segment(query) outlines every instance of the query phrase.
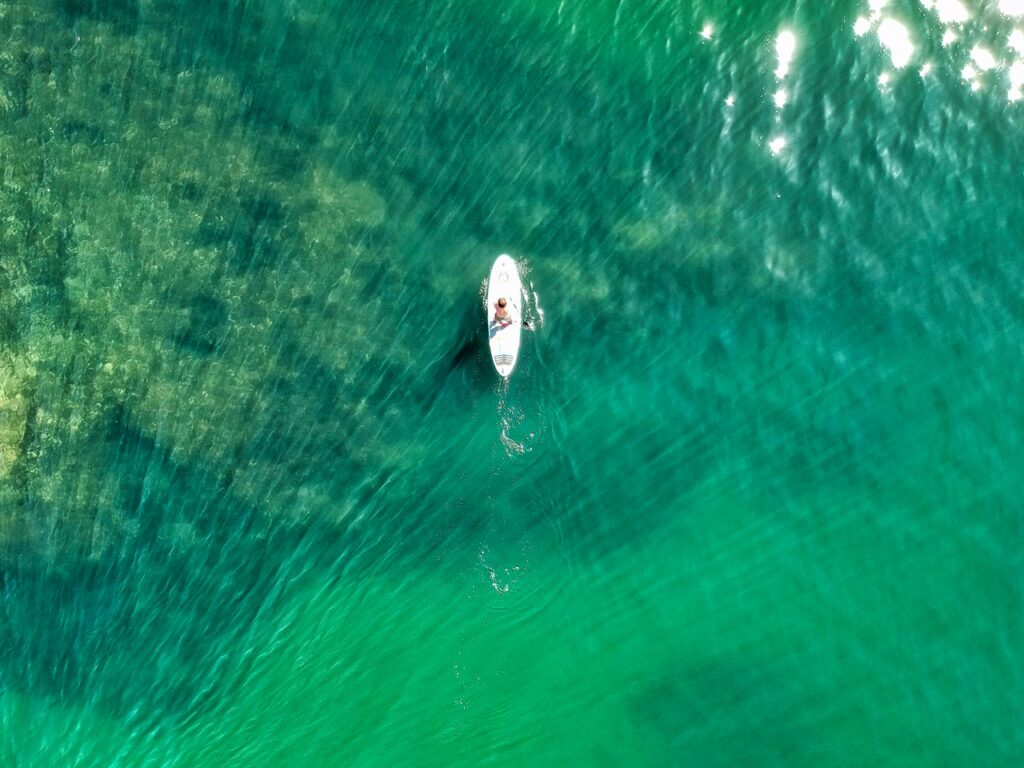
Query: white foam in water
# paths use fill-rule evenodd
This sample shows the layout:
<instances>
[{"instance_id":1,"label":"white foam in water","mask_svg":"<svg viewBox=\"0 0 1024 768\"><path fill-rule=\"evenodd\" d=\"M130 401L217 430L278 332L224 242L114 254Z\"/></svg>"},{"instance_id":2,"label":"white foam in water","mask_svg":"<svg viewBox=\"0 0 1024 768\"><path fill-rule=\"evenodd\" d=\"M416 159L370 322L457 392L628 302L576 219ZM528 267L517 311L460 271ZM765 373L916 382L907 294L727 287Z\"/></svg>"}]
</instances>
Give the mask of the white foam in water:
<instances>
[{"instance_id":1,"label":"white foam in water","mask_svg":"<svg viewBox=\"0 0 1024 768\"><path fill-rule=\"evenodd\" d=\"M855 36L861 36L870 30L871 26L871 20L866 17L858 17L855 22L854 27L854 32Z\"/></svg>"},{"instance_id":2,"label":"white foam in water","mask_svg":"<svg viewBox=\"0 0 1024 768\"><path fill-rule=\"evenodd\" d=\"M912 43L906 26L892 18L887 17L882 20L877 31L881 44L889 51L893 66L900 69L908 63L914 51L914 47Z\"/></svg>"},{"instance_id":3,"label":"white foam in water","mask_svg":"<svg viewBox=\"0 0 1024 768\"><path fill-rule=\"evenodd\" d=\"M784 107L788 100L789 95L787 90L784 88L779 88L774 95L774 101L776 108L781 109Z\"/></svg>"},{"instance_id":4,"label":"white foam in water","mask_svg":"<svg viewBox=\"0 0 1024 768\"><path fill-rule=\"evenodd\" d=\"M545 313L543 308L540 303L539 293L534 288L533 284L530 282L530 289L533 300L533 306L538 326L543 327L545 320ZM527 318L532 321L533 317Z\"/></svg>"},{"instance_id":5,"label":"white foam in water","mask_svg":"<svg viewBox=\"0 0 1024 768\"><path fill-rule=\"evenodd\" d=\"M784 149L787 143L786 138L782 136L779 136L772 139L769 143L769 147L772 155L777 155Z\"/></svg>"},{"instance_id":6,"label":"white foam in water","mask_svg":"<svg viewBox=\"0 0 1024 768\"><path fill-rule=\"evenodd\" d=\"M706 22L703 26L700 34L703 39L708 40L713 36L714 31L714 27L710 22Z\"/></svg>"},{"instance_id":7,"label":"white foam in water","mask_svg":"<svg viewBox=\"0 0 1024 768\"><path fill-rule=\"evenodd\" d=\"M778 59L778 66L775 71L776 77L780 79L784 78L787 74L795 54L797 39L794 33L789 30L781 30L776 39L776 52Z\"/></svg>"}]
</instances>

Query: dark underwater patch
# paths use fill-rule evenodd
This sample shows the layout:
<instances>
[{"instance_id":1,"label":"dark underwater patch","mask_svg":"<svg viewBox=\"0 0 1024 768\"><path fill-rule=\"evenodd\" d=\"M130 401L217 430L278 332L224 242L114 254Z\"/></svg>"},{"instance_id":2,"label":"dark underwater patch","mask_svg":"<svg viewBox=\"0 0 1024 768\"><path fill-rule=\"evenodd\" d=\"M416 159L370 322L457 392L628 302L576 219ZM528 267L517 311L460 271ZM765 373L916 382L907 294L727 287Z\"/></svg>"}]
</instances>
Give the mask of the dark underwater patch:
<instances>
[{"instance_id":1,"label":"dark underwater patch","mask_svg":"<svg viewBox=\"0 0 1024 768\"><path fill-rule=\"evenodd\" d=\"M98 146L107 143L107 135L103 128L93 123L81 120L73 119L64 122L61 127L61 133L65 139L73 143L81 142L91 146Z\"/></svg>"},{"instance_id":2,"label":"dark underwater patch","mask_svg":"<svg viewBox=\"0 0 1024 768\"><path fill-rule=\"evenodd\" d=\"M220 341L227 329L228 309L224 301L210 294L199 294L189 298L186 302L186 316L173 337L174 343L183 350L202 355L209 355L215 352Z\"/></svg>"},{"instance_id":3,"label":"dark underwater patch","mask_svg":"<svg viewBox=\"0 0 1024 768\"><path fill-rule=\"evenodd\" d=\"M195 235L196 244L222 249L225 265L238 272L282 267L286 265L288 249L285 244L293 235L286 227L288 210L279 198L268 190L257 189L244 192L237 196L229 194L217 194L209 200Z\"/></svg>"},{"instance_id":4,"label":"dark underwater patch","mask_svg":"<svg viewBox=\"0 0 1024 768\"><path fill-rule=\"evenodd\" d=\"M140 15L139 0L58 0L57 5L60 11L69 21L73 22L81 18L86 18L96 21L112 23L120 32L133 33L137 29Z\"/></svg>"},{"instance_id":5,"label":"dark underwater patch","mask_svg":"<svg viewBox=\"0 0 1024 768\"><path fill-rule=\"evenodd\" d=\"M717 766L803 764L808 756L816 751L815 732L792 717L793 713L813 704L805 700L810 694L797 692L787 676L751 659L750 663L730 665L723 662L684 664L670 674L652 683L629 700L638 731L646 734L662 748L666 764L681 765L698 763L709 768Z\"/></svg>"}]
</instances>

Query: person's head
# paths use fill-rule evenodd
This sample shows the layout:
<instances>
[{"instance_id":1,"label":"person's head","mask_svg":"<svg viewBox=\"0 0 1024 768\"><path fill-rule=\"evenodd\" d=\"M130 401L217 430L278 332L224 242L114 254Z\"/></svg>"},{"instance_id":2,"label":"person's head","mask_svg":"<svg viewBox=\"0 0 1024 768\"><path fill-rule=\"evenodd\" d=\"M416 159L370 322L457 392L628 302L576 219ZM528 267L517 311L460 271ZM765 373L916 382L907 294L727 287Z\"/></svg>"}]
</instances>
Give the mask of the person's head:
<instances>
[{"instance_id":1,"label":"person's head","mask_svg":"<svg viewBox=\"0 0 1024 768\"><path fill-rule=\"evenodd\" d=\"M507 307L506 306L506 299L502 297L501 299L500 297L497 303L498 307L503 308Z\"/></svg>"}]
</instances>

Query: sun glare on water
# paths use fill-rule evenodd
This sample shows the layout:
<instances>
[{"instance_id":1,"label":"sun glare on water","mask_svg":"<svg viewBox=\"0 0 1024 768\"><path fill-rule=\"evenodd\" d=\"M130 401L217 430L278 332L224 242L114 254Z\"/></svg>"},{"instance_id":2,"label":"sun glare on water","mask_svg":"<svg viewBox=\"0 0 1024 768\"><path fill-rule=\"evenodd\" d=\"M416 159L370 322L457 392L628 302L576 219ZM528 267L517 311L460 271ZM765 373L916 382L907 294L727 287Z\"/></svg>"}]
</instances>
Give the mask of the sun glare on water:
<instances>
[{"instance_id":1,"label":"sun glare on water","mask_svg":"<svg viewBox=\"0 0 1024 768\"><path fill-rule=\"evenodd\" d=\"M788 74L792 61L795 55L797 44L797 39L795 35L792 31L784 29L780 31L776 39L776 43L775 47L778 61L778 65L775 71L776 77L781 80Z\"/></svg>"},{"instance_id":2,"label":"sun glare on water","mask_svg":"<svg viewBox=\"0 0 1024 768\"><path fill-rule=\"evenodd\" d=\"M914 52L914 47L906 26L902 23L892 18L886 17L880 23L878 29L878 36L881 43L889 52L893 66L898 69L904 67L910 60Z\"/></svg>"}]
</instances>

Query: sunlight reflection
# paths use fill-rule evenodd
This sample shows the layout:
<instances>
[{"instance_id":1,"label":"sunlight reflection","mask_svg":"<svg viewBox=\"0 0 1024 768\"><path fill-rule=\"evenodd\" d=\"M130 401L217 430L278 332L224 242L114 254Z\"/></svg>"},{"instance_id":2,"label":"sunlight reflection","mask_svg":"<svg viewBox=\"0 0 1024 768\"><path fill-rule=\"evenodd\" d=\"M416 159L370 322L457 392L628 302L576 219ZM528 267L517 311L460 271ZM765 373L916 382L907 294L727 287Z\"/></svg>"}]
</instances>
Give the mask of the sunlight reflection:
<instances>
[{"instance_id":1,"label":"sunlight reflection","mask_svg":"<svg viewBox=\"0 0 1024 768\"><path fill-rule=\"evenodd\" d=\"M978 45L971 50L971 57L974 63L980 71L986 71L996 68L998 64L992 52L982 46Z\"/></svg>"},{"instance_id":2,"label":"sunlight reflection","mask_svg":"<svg viewBox=\"0 0 1024 768\"><path fill-rule=\"evenodd\" d=\"M1024 90L1024 61L1017 60L1012 64L1009 71L1010 85L1008 95L1009 101L1019 101L1022 97L1022 90Z\"/></svg>"},{"instance_id":3,"label":"sunlight reflection","mask_svg":"<svg viewBox=\"0 0 1024 768\"><path fill-rule=\"evenodd\" d=\"M1009 46L1020 54L1024 55L1024 31L1016 28L1010 35L1008 41Z\"/></svg>"},{"instance_id":4,"label":"sunlight reflection","mask_svg":"<svg viewBox=\"0 0 1024 768\"><path fill-rule=\"evenodd\" d=\"M797 46L797 37L791 30L783 29L778 32L775 45L778 64L775 73L779 86L773 95L773 100L776 110L775 119L777 130L781 130L781 111L789 101L790 97L789 90L784 86L783 82L790 70L795 54ZM787 146L787 139L782 135L776 135L768 144L771 155L776 156Z\"/></svg>"},{"instance_id":5,"label":"sunlight reflection","mask_svg":"<svg viewBox=\"0 0 1024 768\"><path fill-rule=\"evenodd\" d=\"M978 91L982 84L978 78L979 73L975 66L967 63L961 71L961 77L969 83L972 91Z\"/></svg>"},{"instance_id":6,"label":"sunlight reflection","mask_svg":"<svg viewBox=\"0 0 1024 768\"><path fill-rule=\"evenodd\" d=\"M881 43L889 51L893 66L900 69L908 63L914 51L914 47L912 43L906 26L892 18L887 17L882 20L878 28L878 36Z\"/></svg>"},{"instance_id":7,"label":"sunlight reflection","mask_svg":"<svg viewBox=\"0 0 1024 768\"><path fill-rule=\"evenodd\" d=\"M933 8L937 11L940 21L945 24L962 24L969 20L970 14L966 7L958 0L922 0L922 5L929 9Z\"/></svg>"},{"instance_id":8,"label":"sunlight reflection","mask_svg":"<svg viewBox=\"0 0 1024 768\"><path fill-rule=\"evenodd\" d=\"M713 35L714 31L714 27L710 22L706 22L703 26L700 34L702 38L706 40L710 40Z\"/></svg>"},{"instance_id":9,"label":"sunlight reflection","mask_svg":"<svg viewBox=\"0 0 1024 768\"><path fill-rule=\"evenodd\" d=\"M923 79L939 70L955 72L975 91L1006 87L1009 100L1015 102L1024 99L1024 30L1002 21L1002 17L1024 17L1024 0L998 0L994 2L972 2L968 0L917 0L920 7L930 12L941 33L941 45L949 51L949 55L918 62L917 72ZM867 0L867 11L856 17L853 26L854 37L860 37L873 32L890 58L894 70L902 69L921 54L914 40L920 34L931 37L916 27L889 15L891 3L887 0ZM892 71L883 71L878 77L878 85L884 89L897 74ZM779 88L775 94L776 105L785 104L788 99L785 89ZM1000 72L996 78L989 72Z\"/></svg>"},{"instance_id":10,"label":"sunlight reflection","mask_svg":"<svg viewBox=\"0 0 1024 768\"><path fill-rule=\"evenodd\" d=\"M778 66L775 71L776 77L781 80L786 76L788 72L795 53L797 41L795 34L789 30L781 30L776 39L776 51L778 59Z\"/></svg>"},{"instance_id":11,"label":"sunlight reflection","mask_svg":"<svg viewBox=\"0 0 1024 768\"><path fill-rule=\"evenodd\" d=\"M1004 14L1008 16L1015 17L1024 16L1024 0L1000 0L999 5L999 10Z\"/></svg>"}]
</instances>

